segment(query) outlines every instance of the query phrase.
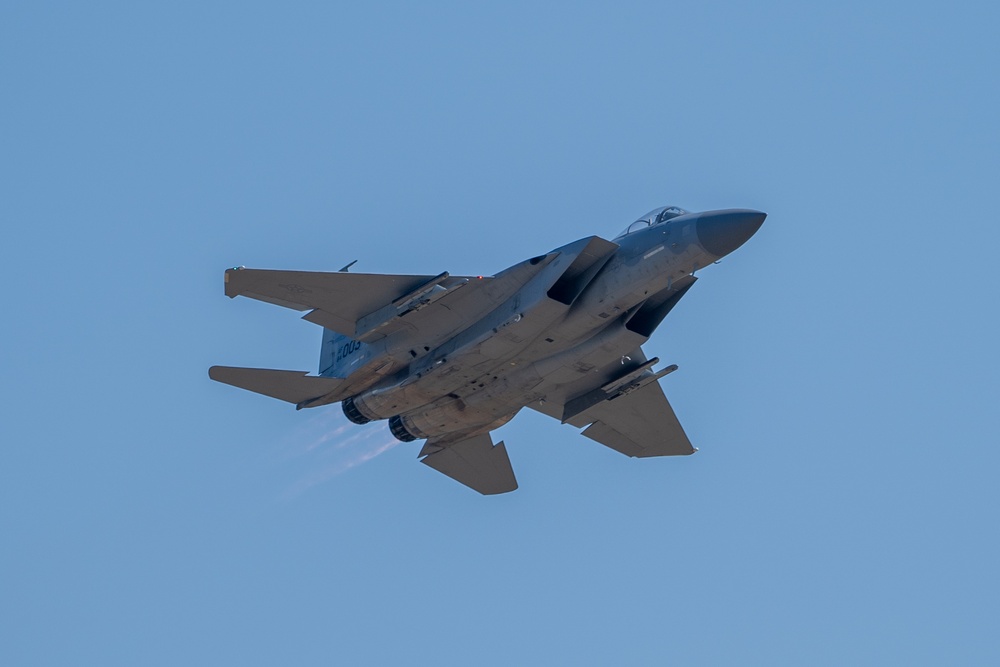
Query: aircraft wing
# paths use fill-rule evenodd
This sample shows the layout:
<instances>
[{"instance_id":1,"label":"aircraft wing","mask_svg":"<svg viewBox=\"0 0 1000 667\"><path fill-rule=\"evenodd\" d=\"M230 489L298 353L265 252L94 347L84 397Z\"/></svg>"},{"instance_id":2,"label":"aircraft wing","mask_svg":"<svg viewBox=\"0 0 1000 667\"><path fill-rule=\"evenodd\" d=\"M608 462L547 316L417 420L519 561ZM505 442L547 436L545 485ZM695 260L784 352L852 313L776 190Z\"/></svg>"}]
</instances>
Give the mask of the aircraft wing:
<instances>
[{"instance_id":1,"label":"aircraft wing","mask_svg":"<svg viewBox=\"0 0 1000 667\"><path fill-rule=\"evenodd\" d=\"M263 270L239 268L230 269L225 272L225 294L230 297L243 296L301 311L309 311L303 318L356 340L372 342L401 331L405 335L429 339L457 330L470 320L483 316L515 292L557 256L553 253L512 267L494 277L472 277L452 276L446 272L435 276Z\"/></svg>"},{"instance_id":2,"label":"aircraft wing","mask_svg":"<svg viewBox=\"0 0 1000 667\"><path fill-rule=\"evenodd\" d=\"M692 454L694 450L657 380L677 367L670 366L654 374L651 369L658 359L648 360L640 347L628 354L630 366L624 367L617 362L597 372L583 384L577 382L553 389L548 400L544 404L534 403L528 406L579 428L586 427L582 435L631 457L645 457Z\"/></svg>"},{"instance_id":3,"label":"aircraft wing","mask_svg":"<svg viewBox=\"0 0 1000 667\"><path fill-rule=\"evenodd\" d=\"M597 404L568 422L578 426L590 425L582 432L585 436L631 457L647 457L691 454L695 451L675 415L658 382L654 380L631 393Z\"/></svg>"},{"instance_id":4,"label":"aircraft wing","mask_svg":"<svg viewBox=\"0 0 1000 667\"><path fill-rule=\"evenodd\" d=\"M225 294L230 297L243 296L301 311L311 311L304 318L351 337L357 335L357 322L396 301L423 296L420 290L435 291L435 287L445 290L471 282L471 278L453 277L445 273L438 276L366 274L342 272L315 272L267 270L236 268L225 272ZM477 283L490 280L477 278Z\"/></svg>"}]
</instances>

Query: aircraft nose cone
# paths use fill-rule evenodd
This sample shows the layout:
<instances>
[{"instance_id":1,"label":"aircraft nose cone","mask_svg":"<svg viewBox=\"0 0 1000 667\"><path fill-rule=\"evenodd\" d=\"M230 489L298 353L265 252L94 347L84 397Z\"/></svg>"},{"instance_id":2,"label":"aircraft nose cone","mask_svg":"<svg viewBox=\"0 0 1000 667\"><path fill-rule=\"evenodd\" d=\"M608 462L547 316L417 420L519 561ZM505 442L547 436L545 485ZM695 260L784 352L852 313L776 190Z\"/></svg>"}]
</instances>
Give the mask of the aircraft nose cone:
<instances>
[{"instance_id":1,"label":"aircraft nose cone","mask_svg":"<svg viewBox=\"0 0 1000 667\"><path fill-rule=\"evenodd\" d=\"M731 209L711 212L702 215L696 222L696 233L701 246L708 252L718 257L722 257L732 252L746 242L760 227L768 214L759 211L744 209Z\"/></svg>"}]
</instances>

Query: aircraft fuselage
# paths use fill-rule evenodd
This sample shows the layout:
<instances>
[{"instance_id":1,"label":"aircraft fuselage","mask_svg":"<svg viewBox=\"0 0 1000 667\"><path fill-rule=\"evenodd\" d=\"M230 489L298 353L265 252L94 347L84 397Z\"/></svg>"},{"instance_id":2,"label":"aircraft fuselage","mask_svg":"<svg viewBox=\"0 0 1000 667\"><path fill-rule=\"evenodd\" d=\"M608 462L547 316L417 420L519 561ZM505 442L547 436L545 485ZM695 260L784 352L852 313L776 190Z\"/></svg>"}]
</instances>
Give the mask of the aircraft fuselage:
<instances>
[{"instance_id":1,"label":"aircraft fuselage","mask_svg":"<svg viewBox=\"0 0 1000 667\"><path fill-rule=\"evenodd\" d=\"M502 303L488 316L348 401L344 410L357 410L365 420L390 419L394 435L405 440L487 432L510 420L523 407L537 401L544 402L550 388L573 381L591 371L621 359L647 340L653 329L633 321L652 296L660 303L685 292L697 270L714 262L750 237L763 220L762 213L735 210L684 215L617 238L618 248L571 303L563 303L553 279L564 272L582 240L557 249L537 261L548 263L525 287Z\"/></svg>"}]
</instances>

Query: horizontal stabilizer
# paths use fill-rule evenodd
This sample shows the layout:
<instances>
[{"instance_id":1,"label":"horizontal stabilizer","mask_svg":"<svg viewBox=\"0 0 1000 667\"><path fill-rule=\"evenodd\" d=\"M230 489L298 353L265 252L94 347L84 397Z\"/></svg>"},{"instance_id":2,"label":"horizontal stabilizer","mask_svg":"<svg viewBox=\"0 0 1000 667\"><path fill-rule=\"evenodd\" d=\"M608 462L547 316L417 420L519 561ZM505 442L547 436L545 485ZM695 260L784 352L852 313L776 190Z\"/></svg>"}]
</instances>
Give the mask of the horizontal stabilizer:
<instances>
[{"instance_id":1,"label":"horizontal stabilizer","mask_svg":"<svg viewBox=\"0 0 1000 667\"><path fill-rule=\"evenodd\" d=\"M491 495L515 491L518 487L504 443L493 445L490 435L486 433L451 444L441 446L430 440L426 443L425 451L438 450L422 459L423 463L482 494Z\"/></svg>"},{"instance_id":2,"label":"horizontal stabilizer","mask_svg":"<svg viewBox=\"0 0 1000 667\"><path fill-rule=\"evenodd\" d=\"M335 392L344 384L343 380L325 377L309 376L307 372L218 366L214 366L209 369L209 377L213 380L291 403L295 404L299 407L310 407L316 400ZM343 398L336 395L323 403L328 403Z\"/></svg>"}]
</instances>

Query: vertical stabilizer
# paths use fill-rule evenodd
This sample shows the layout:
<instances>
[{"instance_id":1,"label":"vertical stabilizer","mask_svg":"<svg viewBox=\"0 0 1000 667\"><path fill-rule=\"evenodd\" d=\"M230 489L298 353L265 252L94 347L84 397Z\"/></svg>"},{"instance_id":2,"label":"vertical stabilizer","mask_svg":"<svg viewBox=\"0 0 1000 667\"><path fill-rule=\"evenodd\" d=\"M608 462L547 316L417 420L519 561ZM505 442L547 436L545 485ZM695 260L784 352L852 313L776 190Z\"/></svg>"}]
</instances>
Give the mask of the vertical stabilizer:
<instances>
[{"instance_id":1,"label":"vertical stabilizer","mask_svg":"<svg viewBox=\"0 0 1000 667\"><path fill-rule=\"evenodd\" d=\"M321 376L340 378L346 378L366 361L370 355L369 346L332 330L324 328L320 357L319 372Z\"/></svg>"}]
</instances>

